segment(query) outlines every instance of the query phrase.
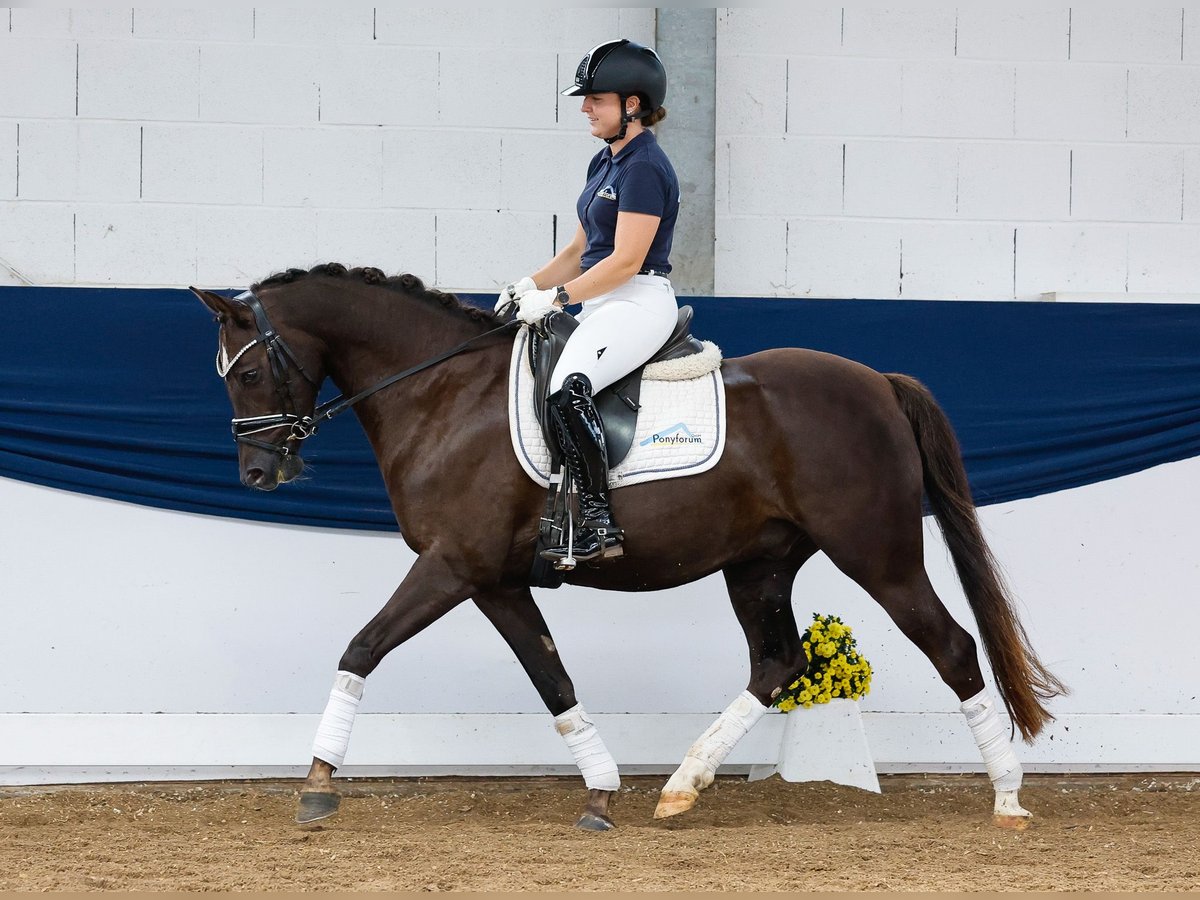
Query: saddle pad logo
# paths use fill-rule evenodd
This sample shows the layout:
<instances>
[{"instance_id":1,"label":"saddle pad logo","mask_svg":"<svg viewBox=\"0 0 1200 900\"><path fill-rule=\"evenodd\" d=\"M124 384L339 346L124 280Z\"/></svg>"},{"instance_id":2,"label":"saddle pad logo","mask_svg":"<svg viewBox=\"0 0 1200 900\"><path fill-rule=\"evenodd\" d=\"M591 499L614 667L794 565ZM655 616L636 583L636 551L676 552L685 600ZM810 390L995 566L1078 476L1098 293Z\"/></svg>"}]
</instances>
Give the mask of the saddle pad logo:
<instances>
[{"instance_id":1,"label":"saddle pad logo","mask_svg":"<svg viewBox=\"0 0 1200 900\"><path fill-rule=\"evenodd\" d=\"M653 434L640 442L638 446L664 446L703 443L703 438L693 433L685 423L681 422Z\"/></svg>"},{"instance_id":2,"label":"saddle pad logo","mask_svg":"<svg viewBox=\"0 0 1200 900\"><path fill-rule=\"evenodd\" d=\"M597 192L596 197L614 201L618 199L617 194L611 185L607 185Z\"/></svg>"}]
</instances>

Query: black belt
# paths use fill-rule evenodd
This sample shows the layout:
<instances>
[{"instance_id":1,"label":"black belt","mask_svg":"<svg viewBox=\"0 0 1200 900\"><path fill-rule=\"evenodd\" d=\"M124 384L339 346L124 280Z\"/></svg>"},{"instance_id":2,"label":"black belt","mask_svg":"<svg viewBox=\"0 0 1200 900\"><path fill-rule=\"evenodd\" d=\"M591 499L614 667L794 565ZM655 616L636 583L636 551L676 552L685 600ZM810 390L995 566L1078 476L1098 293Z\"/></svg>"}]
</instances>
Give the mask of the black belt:
<instances>
[{"instance_id":1,"label":"black belt","mask_svg":"<svg viewBox=\"0 0 1200 900\"><path fill-rule=\"evenodd\" d=\"M640 275L644 275L666 277L668 273L660 270L646 269L642 269L636 274Z\"/></svg>"}]
</instances>

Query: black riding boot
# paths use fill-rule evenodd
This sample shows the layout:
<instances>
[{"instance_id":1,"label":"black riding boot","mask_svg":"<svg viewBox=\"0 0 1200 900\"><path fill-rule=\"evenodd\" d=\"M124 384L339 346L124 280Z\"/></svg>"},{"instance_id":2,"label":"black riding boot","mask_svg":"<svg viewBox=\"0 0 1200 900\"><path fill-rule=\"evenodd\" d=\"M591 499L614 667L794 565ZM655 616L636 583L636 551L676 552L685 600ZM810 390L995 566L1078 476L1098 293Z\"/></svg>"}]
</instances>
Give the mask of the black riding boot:
<instances>
[{"instance_id":1,"label":"black riding boot","mask_svg":"<svg viewBox=\"0 0 1200 900\"><path fill-rule=\"evenodd\" d=\"M580 526L575 530L571 554L566 544L543 551L541 555L545 559L557 561L572 555L578 562L600 557L622 556L623 533L613 519L607 491L607 483L609 470L603 424L593 402L590 382L585 375L575 373L566 379L561 390L550 399L549 408L554 432L578 493Z\"/></svg>"}]
</instances>

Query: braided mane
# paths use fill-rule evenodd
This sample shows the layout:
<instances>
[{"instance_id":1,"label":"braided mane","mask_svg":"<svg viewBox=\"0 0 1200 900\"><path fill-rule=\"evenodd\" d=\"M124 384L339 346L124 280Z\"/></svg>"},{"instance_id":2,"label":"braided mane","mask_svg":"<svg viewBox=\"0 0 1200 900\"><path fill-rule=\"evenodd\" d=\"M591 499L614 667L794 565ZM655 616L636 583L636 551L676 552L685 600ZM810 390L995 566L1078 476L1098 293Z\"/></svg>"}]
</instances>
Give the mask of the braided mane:
<instances>
[{"instance_id":1,"label":"braided mane","mask_svg":"<svg viewBox=\"0 0 1200 900\"><path fill-rule=\"evenodd\" d=\"M322 276L339 279L355 279L365 284L380 286L396 292L435 302L478 323L487 324L500 324L500 319L490 312L463 302L455 294L426 287L424 283L418 276L408 273L391 276L374 267L362 267L348 268L343 264L332 262L314 266L308 270L293 268L271 275L262 281L252 285L251 290L257 293L260 288L291 283L312 276Z\"/></svg>"}]
</instances>

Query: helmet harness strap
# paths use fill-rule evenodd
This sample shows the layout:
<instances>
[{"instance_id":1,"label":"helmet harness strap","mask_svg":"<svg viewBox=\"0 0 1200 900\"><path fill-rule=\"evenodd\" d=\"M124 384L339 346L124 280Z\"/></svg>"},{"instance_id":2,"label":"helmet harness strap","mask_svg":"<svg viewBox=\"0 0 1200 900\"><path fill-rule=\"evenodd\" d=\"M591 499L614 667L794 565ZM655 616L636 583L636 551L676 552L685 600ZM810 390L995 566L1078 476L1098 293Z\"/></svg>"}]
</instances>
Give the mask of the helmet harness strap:
<instances>
[{"instance_id":1,"label":"helmet harness strap","mask_svg":"<svg viewBox=\"0 0 1200 900\"><path fill-rule=\"evenodd\" d=\"M626 136L628 123L643 118L643 115L640 109L640 97L639 100L639 110L635 113L629 113L627 110L627 101L632 94L622 94L618 94L622 111L621 125L619 131L614 137L604 138L605 143L610 144L623 140Z\"/></svg>"}]
</instances>

